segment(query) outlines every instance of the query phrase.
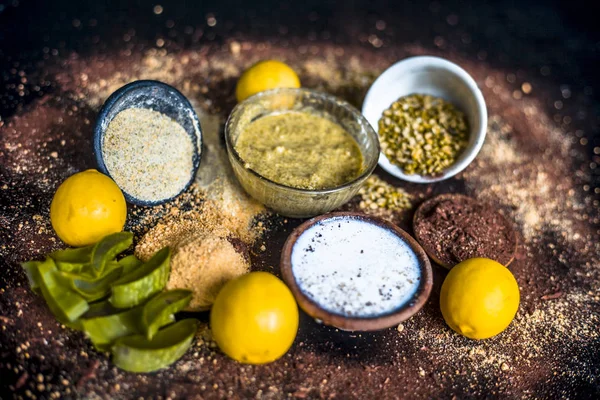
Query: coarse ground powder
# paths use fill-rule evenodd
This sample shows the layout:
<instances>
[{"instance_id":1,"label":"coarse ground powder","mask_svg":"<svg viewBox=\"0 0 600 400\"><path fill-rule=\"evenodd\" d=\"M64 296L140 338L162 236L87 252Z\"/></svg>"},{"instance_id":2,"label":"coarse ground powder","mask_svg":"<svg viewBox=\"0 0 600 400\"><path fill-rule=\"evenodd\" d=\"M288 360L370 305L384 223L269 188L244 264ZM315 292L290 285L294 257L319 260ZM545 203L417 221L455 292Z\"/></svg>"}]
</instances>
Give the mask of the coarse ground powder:
<instances>
[{"instance_id":1,"label":"coarse ground powder","mask_svg":"<svg viewBox=\"0 0 600 400\"><path fill-rule=\"evenodd\" d=\"M486 142L473 164L479 168L469 168L463 174L467 188L474 193L474 197L493 202L499 201L510 206L510 214L521 228L525 242L532 243L538 241L543 231L566 232L571 240L575 234L569 208L581 210L585 207L579 203L571 186L572 176L566 176L556 184L554 183L556 167L564 171L568 168L565 159L553 157L548 153L536 158L527 157L518 148L518 144L512 139L515 134L515 128L502 117L498 115L492 115L489 121ZM548 140L561 149L569 143L561 143L563 139L556 137L555 127L544 125L548 133ZM531 104L524 108L527 113L534 113L535 107ZM525 180L528 184L524 185Z\"/></svg>"},{"instance_id":2,"label":"coarse ground powder","mask_svg":"<svg viewBox=\"0 0 600 400\"><path fill-rule=\"evenodd\" d=\"M183 127L171 118L154 110L139 108L129 108L117 114L109 124L104 136L102 148L104 162L109 173L121 189L132 197L144 201L159 201L176 196L190 181L193 168L194 146L189 136Z\"/></svg>"},{"instance_id":3,"label":"coarse ground powder","mask_svg":"<svg viewBox=\"0 0 600 400\"><path fill-rule=\"evenodd\" d=\"M398 336L401 343L419 350L419 356L422 362L418 368L423 368L422 376L426 375L424 370L427 363L434 363L438 360L452 359L453 368L437 369L429 375L436 381L443 381L447 379L467 379L475 384L481 383L487 378L498 376L501 382L510 377L513 384L527 385L529 377L521 372L533 368L538 368L538 373L559 376L568 380L576 380L582 378L578 369L563 369L557 367L557 360L582 346L592 346L600 340L600 332L595 328L600 322L598 314L589 314L586 310L600 300L598 294L576 292L569 294L561 294L558 298L540 302L537 309L529 311L521 310L505 331L500 335L484 340L469 340L448 329L441 329L444 322L427 315L418 328L413 318L399 325ZM535 392L531 393L535 399Z\"/></svg>"},{"instance_id":4,"label":"coarse ground powder","mask_svg":"<svg viewBox=\"0 0 600 400\"><path fill-rule=\"evenodd\" d=\"M392 312L410 300L418 288L421 277L418 259L407 243L390 230L357 218L334 217L317 223L305 231L297 240L293 247L291 257L292 271L300 289L312 300L328 311L340 315L356 317L373 317Z\"/></svg>"},{"instance_id":5,"label":"coarse ground powder","mask_svg":"<svg viewBox=\"0 0 600 400\"><path fill-rule=\"evenodd\" d=\"M197 236L185 239L176 246L171 261L172 269L166 289L191 289L193 293L192 300L186 309L196 311L204 311L210 308L220 290L226 282L249 271L250 265L246 255L237 250L227 238L218 236L213 231L204 233L196 233Z\"/></svg>"}]
</instances>

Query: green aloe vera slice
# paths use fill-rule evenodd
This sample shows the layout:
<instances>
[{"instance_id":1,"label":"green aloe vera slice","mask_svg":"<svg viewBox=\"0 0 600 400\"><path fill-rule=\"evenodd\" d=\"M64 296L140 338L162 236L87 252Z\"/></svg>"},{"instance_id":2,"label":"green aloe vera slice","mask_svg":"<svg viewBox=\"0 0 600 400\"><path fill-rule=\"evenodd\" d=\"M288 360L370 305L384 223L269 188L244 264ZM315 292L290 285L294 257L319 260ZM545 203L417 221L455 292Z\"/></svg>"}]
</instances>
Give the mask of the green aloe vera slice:
<instances>
[{"instance_id":1,"label":"green aloe vera slice","mask_svg":"<svg viewBox=\"0 0 600 400\"><path fill-rule=\"evenodd\" d=\"M53 252L48 256L54 260L57 267L60 271L79 273L83 268L83 266L90 263L92 253L94 245L78 248L70 248Z\"/></svg>"},{"instance_id":2,"label":"green aloe vera slice","mask_svg":"<svg viewBox=\"0 0 600 400\"><path fill-rule=\"evenodd\" d=\"M91 262L92 270L97 277L103 274L106 264L111 261L114 260L117 255L130 247L133 242L133 233L129 232L118 232L105 237L94 246L91 257Z\"/></svg>"},{"instance_id":3,"label":"green aloe vera slice","mask_svg":"<svg viewBox=\"0 0 600 400\"><path fill-rule=\"evenodd\" d=\"M155 254L150 260L112 284L112 294L109 300L114 307L121 308L133 307L143 302L154 294L162 291L166 284L170 271L170 249L166 247Z\"/></svg>"},{"instance_id":4,"label":"green aloe vera slice","mask_svg":"<svg viewBox=\"0 0 600 400\"><path fill-rule=\"evenodd\" d=\"M131 272L136 269L144 263L140 260L134 255L130 255L125 257L118 261L118 264L123 267L123 275L125 275Z\"/></svg>"},{"instance_id":5,"label":"green aloe vera slice","mask_svg":"<svg viewBox=\"0 0 600 400\"><path fill-rule=\"evenodd\" d=\"M89 263L94 246L93 244L89 246L82 247L76 248L69 248L52 252L49 256L56 262L83 263Z\"/></svg>"},{"instance_id":6,"label":"green aloe vera slice","mask_svg":"<svg viewBox=\"0 0 600 400\"><path fill-rule=\"evenodd\" d=\"M139 321L141 311L141 307L137 307L129 309L119 309L115 308L107 301L103 301L92 305L87 313L80 319L82 329L92 342L96 348L101 351L108 351L114 341L122 337L134 334L141 333Z\"/></svg>"},{"instance_id":7,"label":"green aloe vera slice","mask_svg":"<svg viewBox=\"0 0 600 400\"><path fill-rule=\"evenodd\" d=\"M42 294L39 284L39 274L38 269L41 262L37 261L28 261L21 263L21 265L25 272L31 289L37 294Z\"/></svg>"},{"instance_id":8,"label":"green aloe vera slice","mask_svg":"<svg viewBox=\"0 0 600 400\"><path fill-rule=\"evenodd\" d=\"M175 321L174 314L187 306L191 300L192 296L192 292L184 289L177 289L168 291L161 293L154 297L145 304L142 310L141 317L141 325L148 340L152 339L160 328Z\"/></svg>"},{"instance_id":9,"label":"green aloe vera slice","mask_svg":"<svg viewBox=\"0 0 600 400\"><path fill-rule=\"evenodd\" d=\"M134 335L121 338L116 341L112 348L113 362L120 368L127 371L141 373L152 372L168 366L179 359L190 347L197 329L198 320L192 319L186 319L175 323L157 332L153 339L149 341L144 335Z\"/></svg>"},{"instance_id":10,"label":"green aloe vera slice","mask_svg":"<svg viewBox=\"0 0 600 400\"><path fill-rule=\"evenodd\" d=\"M118 266L112 269L108 269L102 277L94 277L88 274L77 274L68 272L58 271L56 273L57 277L60 282L80 295L90 302L98 300L108 296L110 294L111 284L120 278L122 274L122 267Z\"/></svg>"},{"instance_id":11,"label":"green aloe vera slice","mask_svg":"<svg viewBox=\"0 0 600 400\"><path fill-rule=\"evenodd\" d=\"M46 260L38 265L37 272L34 278L38 283L44 298L50 309L60 322L68 324L74 322L89 309L87 301L81 296L69 288L61 285L56 277L57 270L54 262L51 258L47 258Z\"/></svg>"}]
</instances>

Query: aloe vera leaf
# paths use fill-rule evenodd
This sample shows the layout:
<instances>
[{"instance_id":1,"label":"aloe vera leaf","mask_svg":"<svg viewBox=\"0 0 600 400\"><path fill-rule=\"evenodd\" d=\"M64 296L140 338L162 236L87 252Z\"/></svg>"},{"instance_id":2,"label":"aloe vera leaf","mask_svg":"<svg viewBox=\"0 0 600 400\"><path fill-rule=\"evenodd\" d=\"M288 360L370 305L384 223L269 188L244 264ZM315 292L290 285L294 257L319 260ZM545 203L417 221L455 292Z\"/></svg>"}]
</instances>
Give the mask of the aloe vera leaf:
<instances>
[{"instance_id":1,"label":"aloe vera leaf","mask_svg":"<svg viewBox=\"0 0 600 400\"><path fill-rule=\"evenodd\" d=\"M167 367L182 357L185 352L190 348L197 329L198 320L193 319L186 319L175 323L157 332L150 341L143 335L134 335L121 338L116 341L112 348L113 361L117 367L127 371L141 373L152 372Z\"/></svg>"},{"instance_id":2,"label":"aloe vera leaf","mask_svg":"<svg viewBox=\"0 0 600 400\"><path fill-rule=\"evenodd\" d=\"M109 300L114 307L121 308L133 307L143 302L154 294L162 291L166 284L170 271L170 249L166 247L155 254L150 260L128 274L123 276L118 280L112 284L112 294Z\"/></svg>"}]
</instances>

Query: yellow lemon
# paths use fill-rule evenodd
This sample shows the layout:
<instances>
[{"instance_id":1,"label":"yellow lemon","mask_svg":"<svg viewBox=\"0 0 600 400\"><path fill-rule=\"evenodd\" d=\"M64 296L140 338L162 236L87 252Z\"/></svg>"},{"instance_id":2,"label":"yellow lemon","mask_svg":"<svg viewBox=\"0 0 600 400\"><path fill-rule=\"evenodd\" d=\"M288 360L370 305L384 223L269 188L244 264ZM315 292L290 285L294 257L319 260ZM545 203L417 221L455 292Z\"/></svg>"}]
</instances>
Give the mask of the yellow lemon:
<instances>
[{"instance_id":1,"label":"yellow lemon","mask_svg":"<svg viewBox=\"0 0 600 400\"><path fill-rule=\"evenodd\" d=\"M440 299L441 310L446 323L455 331L471 339L485 339L496 335L506 329L517 313L520 297L518 285L512 273L505 267L494 260L483 258L473 258L460 263L450 270L441 288Z\"/></svg>"},{"instance_id":2,"label":"yellow lemon","mask_svg":"<svg viewBox=\"0 0 600 400\"><path fill-rule=\"evenodd\" d=\"M238 103L255 94L269 89L280 88L300 88L300 81L294 70L284 63L276 60L266 60L257 63L246 70L239 79L236 88L236 95Z\"/></svg>"},{"instance_id":3,"label":"yellow lemon","mask_svg":"<svg viewBox=\"0 0 600 400\"><path fill-rule=\"evenodd\" d=\"M76 247L89 245L97 242L105 236L122 230L124 226L127 212L125 199L120 189L112 179L95 170L91 169L73 175L65 180L59 187L54 196L51 204L50 215L52 225L59 238L69 245Z\"/></svg>"},{"instance_id":4,"label":"yellow lemon","mask_svg":"<svg viewBox=\"0 0 600 400\"><path fill-rule=\"evenodd\" d=\"M212 307L210 319L213 337L221 350L230 357L242 363L257 364L269 363L283 356L291 346L296 336L299 322L298 307L292 294L286 285L279 279L273 275L265 272L252 272L229 281L220 291Z\"/></svg>"}]
</instances>

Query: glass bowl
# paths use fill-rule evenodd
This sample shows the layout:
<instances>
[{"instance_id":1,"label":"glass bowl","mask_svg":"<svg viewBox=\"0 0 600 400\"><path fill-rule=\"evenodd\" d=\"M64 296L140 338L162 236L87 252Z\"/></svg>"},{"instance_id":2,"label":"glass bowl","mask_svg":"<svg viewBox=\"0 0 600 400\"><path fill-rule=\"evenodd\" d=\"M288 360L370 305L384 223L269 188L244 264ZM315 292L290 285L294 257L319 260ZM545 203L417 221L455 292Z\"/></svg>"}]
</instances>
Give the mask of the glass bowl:
<instances>
[{"instance_id":1,"label":"glass bowl","mask_svg":"<svg viewBox=\"0 0 600 400\"><path fill-rule=\"evenodd\" d=\"M348 103L328 94L301 88L282 88L261 92L241 102L234 108L225 125L225 136L229 159L238 180L246 192L254 198L281 215L296 218L304 218L316 216L333 210L350 200L357 192L364 181L373 171L377 165L380 149L377 135L371 126L358 110ZM329 119L343 127L357 142L363 157L362 171L358 177L342 185L333 188L318 190L301 189L280 184L262 176L252 169L244 167L245 163L235 148L238 137L250 123L267 115L288 111L309 112Z\"/></svg>"}]
</instances>

